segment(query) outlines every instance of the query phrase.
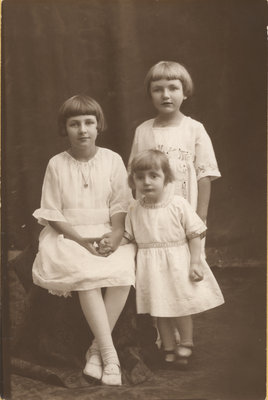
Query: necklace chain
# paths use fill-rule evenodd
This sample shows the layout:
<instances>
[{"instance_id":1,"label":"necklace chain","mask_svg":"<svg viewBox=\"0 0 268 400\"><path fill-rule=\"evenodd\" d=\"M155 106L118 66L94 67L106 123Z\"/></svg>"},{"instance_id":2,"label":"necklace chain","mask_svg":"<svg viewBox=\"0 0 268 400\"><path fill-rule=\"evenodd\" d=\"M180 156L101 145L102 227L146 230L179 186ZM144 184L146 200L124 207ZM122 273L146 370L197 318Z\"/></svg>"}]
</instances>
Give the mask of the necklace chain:
<instances>
[{"instance_id":1,"label":"necklace chain","mask_svg":"<svg viewBox=\"0 0 268 400\"><path fill-rule=\"evenodd\" d=\"M84 184L83 183L84 188L87 188L89 185L89 172L87 177L85 177L85 175L82 169L84 167L82 166L81 165L80 169L82 177ZM87 166L86 166L87 168L89 167Z\"/></svg>"},{"instance_id":2,"label":"necklace chain","mask_svg":"<svg viewBox=\"0 0 268 400\"><path fill-rule=\"evenodd\" d=\"M84 188L88 188L89 186L89 175L90 175L88 163L85 161L84 163L79 165L79 170L80 170L83 182L83 186ZM88 161L92 159L96 154L97 153L97 149L96 147L93 155L92 153L92 155ZM75 160L80 161L72 154L72 150L70 150L69 153ZM87 176L86 176L83 170L84 169L85 171L85 167L88 171Z\"/></svg>"}]
</instances>

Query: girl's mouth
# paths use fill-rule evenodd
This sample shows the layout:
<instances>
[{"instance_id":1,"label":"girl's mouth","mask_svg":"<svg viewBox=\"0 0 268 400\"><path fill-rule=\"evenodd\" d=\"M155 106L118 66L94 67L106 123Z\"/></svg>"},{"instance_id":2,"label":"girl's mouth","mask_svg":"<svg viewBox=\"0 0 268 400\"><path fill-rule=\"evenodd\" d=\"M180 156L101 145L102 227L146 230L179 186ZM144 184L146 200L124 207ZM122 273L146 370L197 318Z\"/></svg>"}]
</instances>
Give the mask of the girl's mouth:
<instances>
[{"instance_id":1,"label":"girl's mouth","mask_svg":"<svg viewBox=\"0 0 268 400\"><path fill-rule=\"evenodd\" d=\"M145 188L144 191L145 193L149 193L153 191L153 189L151 188Z\"/></svg>"}]
</instances>

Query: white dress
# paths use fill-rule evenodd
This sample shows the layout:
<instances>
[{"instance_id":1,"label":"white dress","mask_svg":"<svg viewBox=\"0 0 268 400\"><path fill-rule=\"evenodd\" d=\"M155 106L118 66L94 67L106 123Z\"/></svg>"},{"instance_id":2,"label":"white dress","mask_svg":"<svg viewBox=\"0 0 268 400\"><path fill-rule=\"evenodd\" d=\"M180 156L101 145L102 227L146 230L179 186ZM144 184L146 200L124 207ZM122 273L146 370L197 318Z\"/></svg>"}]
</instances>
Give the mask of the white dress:
<instances>
[{"instance_id":1,"label":"white dress","mask_svg":"<svg viewBox=\"0 0 268 400\"><path fill-rule=\"evenodd\" d=\"M129 164L137 153L143 150L154 148L163 151L168 157L176 179L175 184L172 184L172 191L188 200L192 207L196 210L197 204L198 188L197 183L200 178L209 176L212 181L221 176L218 167L210 137L208 135L203 125L199 122L187 116L183 116L183 118L178 126L166 127L153 127L155 119L151 119L146 121L137 127L134 138L129 160Z\"/></svg>"},{"instance_id":2,"label":"white dress","mask_svg":"<svg viewBox=\"0 0 268 400\"><path fill-rule=\"evenodd\" d=\"M135 285L135 257L136 249L135 245L120 246L114 253L107 257L95 256L74 241L67 239L56 231L49 225L47 221L68 221L82 237L99 237L106 233L111 231L110 217L119 212L126 212L131 198L131 193L127 185L127 173L121 157L113 151L103 148L98 148L96 155L87 162L80 162L75 159L66 151L59 154L50 159L45 175L42 189L41 208L32 213L44 227L40 234L39 241L39 250L35 259L32 272L34 283L48 290L54 294L67 296L72 291L87 290L99 287ZM88 186L84 187L85 181Z\"/></svg>"},{"instance_id":3,"label":"white dress","mask_svg":"<svg viewBox=\"0 0 268 400\"><path fill-rule=\"evenodd\" d=\"M204 276L203 280L199 282L192 282L189 277L190 255L187 239L198 236L206 230L206 226L194 211L187 201L180 196L174 195L163 202L153 205L146 204L143 199L136 200L130 205L126 219L126 231L125 236L130 240L134 239L138 245L136 279L136 297L138 313L148 313L152 316L159 317L176 317L194 314L216 307L224 303L223 296L214 276L205 260L201 254L201 264Z\"/></svg>"}]
</instances>

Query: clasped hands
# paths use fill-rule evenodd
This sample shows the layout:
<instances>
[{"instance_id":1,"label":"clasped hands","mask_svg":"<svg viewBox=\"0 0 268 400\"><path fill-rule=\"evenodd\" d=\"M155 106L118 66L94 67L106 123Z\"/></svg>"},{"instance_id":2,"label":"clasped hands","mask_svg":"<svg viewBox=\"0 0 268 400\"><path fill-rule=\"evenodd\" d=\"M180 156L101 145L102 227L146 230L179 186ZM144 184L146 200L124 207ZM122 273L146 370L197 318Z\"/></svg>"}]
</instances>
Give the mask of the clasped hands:
<instances>
[{"instance_id":1,"label":"clasped hands","mask_svg":"<svg viewBox=\"0 0 268 400\"><path fill-rule=\"evenodd\" d=\"M114 230L114 231L106 233L101 237L97 238L83 238L80 243L80 244L90 252L95 255L98 256L106 257L113 253L118 247L122 238L123 232L120 230Z\"/></svg>"}]
</instances>

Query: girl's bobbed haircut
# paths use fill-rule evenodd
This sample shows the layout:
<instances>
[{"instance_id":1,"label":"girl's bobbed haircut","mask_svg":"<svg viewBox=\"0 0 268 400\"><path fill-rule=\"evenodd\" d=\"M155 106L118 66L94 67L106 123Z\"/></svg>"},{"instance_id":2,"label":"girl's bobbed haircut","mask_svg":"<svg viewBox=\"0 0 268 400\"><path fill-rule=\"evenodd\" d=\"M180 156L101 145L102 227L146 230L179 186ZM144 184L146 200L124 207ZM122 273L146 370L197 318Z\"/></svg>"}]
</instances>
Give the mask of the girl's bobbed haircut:
<instances>
[{"instance_id":1,"label":"girl's bobbed haircut","mask_svg":"<svg viewBox=\"0 0 268 400\"><path fill-rule=\"evenodd\" d=\"M182 82L183 92L186 97L190 97L193 92L193 82L191 77L189 73L185 67L177 62L171 61L161 61L156 64L150 68L145 78L144 84L149 97L151 97L151 93L150 89L152 81L156 81L158 80L165 79L169 80L178 79Z\"/></svg>"},{"instance_id":2,"label":"girl's bobbed haircut","mask_svg":"<svg viewBox=\"0 0 268 400\"><path fill-rule=\"evenodd\" d=\"M106 128L106 123L104 115L101 106L92 98L86 95L75 95L65 101L60 108L58 114L58 120L59 134L62 136L67 136L66 127L66 122L68 118L80 115L92 115L96 116L97 122L97 128L99 133L104 131Z\"/></svg>"},{"instance_id":3,"label":"girl's bobbed haircut","mask_svg":"<svg viewBox=\"0 0 268 400\"><path fill-rule=\"evenodd\" d=\"M151 149L149 150L145 150L137 154L133 159L130 165L128 179L128 183L131 189L135 189L134 176L137 172L145 171L151 169L162 169L165 177L165 184L167 184L174 181L175 179L174 175L171 169L168 158L167 158L166 154L159 150L155 149Z\"/></svg>"}]
</instances>

